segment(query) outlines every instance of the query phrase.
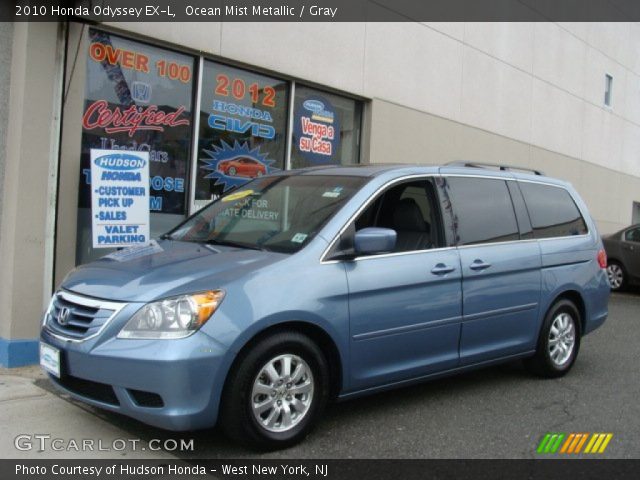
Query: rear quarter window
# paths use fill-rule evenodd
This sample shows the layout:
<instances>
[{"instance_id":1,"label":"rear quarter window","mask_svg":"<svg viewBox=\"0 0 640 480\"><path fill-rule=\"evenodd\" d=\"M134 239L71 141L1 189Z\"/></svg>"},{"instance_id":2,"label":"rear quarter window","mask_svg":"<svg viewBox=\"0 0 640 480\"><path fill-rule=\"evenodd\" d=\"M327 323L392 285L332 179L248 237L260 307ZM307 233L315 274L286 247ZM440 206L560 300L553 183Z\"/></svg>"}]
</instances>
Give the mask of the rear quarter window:
<instances>
[{"instance_id":1,"label":"rear quarter window","mask_svg":"<svg viewBox=\"0 0 640 480\"><path fill-rule=\"evenodd\" d=\"M561 187L533 183L521 182L519 184L525 200L531 221L535 238L546 238L582 235L588 232L586 224L577 206L568 191Z\"/></svg>"}]
</instances>

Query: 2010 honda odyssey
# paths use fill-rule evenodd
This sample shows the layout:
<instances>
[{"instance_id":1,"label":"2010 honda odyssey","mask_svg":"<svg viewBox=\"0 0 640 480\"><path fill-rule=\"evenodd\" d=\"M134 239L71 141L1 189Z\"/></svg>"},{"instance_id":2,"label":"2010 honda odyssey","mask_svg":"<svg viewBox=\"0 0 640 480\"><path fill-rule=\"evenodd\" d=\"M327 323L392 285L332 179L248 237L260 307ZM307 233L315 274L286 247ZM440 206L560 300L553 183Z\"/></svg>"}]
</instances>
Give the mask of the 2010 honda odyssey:
<instances>
[{"instance_id":1,"label":"2010 honda odyssey","mask_svg":"<svg viewBox=\"0 0 640 480\"><path fill-rule=\"evenodd\" d=\"M550 378L566 374L576 360L582 337L606 321L609 292L605 255L596 227L580 197L569 184L540 175L519 173L512 169L471 166L436 167L371 165L356 167L320 167L259 177L206 207L148 247L122 250L72 271L55 294L44 317L41 338L41 362L54 383L77 399L166 429L181 430L205 428L220 423L231 437L258 446L276 448L301 440L318 419L328 399L344 399L514 359L522 359L533 372Z\"/></svg>"}]
</instances>

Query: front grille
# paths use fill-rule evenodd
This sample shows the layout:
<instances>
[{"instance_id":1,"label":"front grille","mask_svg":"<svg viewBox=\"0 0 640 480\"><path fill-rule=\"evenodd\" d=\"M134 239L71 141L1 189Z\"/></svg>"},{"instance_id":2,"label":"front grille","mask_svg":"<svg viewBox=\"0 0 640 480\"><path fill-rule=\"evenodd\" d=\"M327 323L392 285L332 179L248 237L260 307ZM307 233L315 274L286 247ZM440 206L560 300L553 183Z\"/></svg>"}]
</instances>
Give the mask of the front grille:
<instances>
[{"instance_id":1,"label":"front grille","mask_svg":"<svg viewBox=\"0 0 640 480\"><path fill-rule=\"evenodd\" d=\"M156 393L144 391L129 389L128 391L135 402L139 406L153 408L162 408L164 404L162 397Z\"/></svg>"},{"instance_id":2,"label":"front grille","mask_svg":"<svg viewBox=\"0 0 640 480\"><path fill-rule=\"evenodd\" d=\"M116 406L120 404L114 391L110 385L78 378L70 375L64 375L60 378L50 376L52 380L71 392L83 397L104 403Z\"/></svg>"},{"instance_id":3,"label":"front grille","mask_svg":"<svg viewBox=\"0 0 640 480\"><path fill-rule=\"evenodd\" d=\"M45 326L51 333L72 340L83 340L96 335L119 309L121 304L117 304L88 298L66 292L61 290L54 295L50 308L46 315Z\"/></svg>"}]
</instances>

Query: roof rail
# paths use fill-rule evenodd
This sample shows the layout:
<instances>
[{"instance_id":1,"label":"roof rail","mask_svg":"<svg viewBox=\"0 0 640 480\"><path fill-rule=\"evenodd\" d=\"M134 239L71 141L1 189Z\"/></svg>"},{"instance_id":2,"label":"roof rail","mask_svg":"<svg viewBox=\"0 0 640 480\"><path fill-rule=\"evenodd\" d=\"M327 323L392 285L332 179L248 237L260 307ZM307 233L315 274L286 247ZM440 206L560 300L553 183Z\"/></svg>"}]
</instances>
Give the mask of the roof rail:
<instances>
[{"instance_id":1,"label":"roof rail","mask_svg":"<svg viewBox=\"0 0 640 480\"><path fill-rule=\"evenodd\" d=\"M448 166L455 166L477 168L496 168L502 171L509 171L516 170L533 173L535 175L544 176L545 174L540 170L517 166L502 164L497 164L481 162L458 161L454 161L446 164Z\"/></svg>"}]
</instances>

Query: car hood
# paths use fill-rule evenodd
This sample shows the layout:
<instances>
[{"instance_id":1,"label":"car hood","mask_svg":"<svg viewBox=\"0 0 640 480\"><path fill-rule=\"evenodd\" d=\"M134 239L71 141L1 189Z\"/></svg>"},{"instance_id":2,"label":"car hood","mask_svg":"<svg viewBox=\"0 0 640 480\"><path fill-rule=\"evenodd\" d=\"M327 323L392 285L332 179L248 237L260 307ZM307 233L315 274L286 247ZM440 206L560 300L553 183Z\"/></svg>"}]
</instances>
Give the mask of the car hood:
<instances>
[{"instance_id":1,"label":"car hood","mask_svg":"<svg viewBox=\"0 0 640 480\"><path fill-rule=\"evenodd\" d=\"M127 249L119 252L115 259L107 256L93 262L78 267L67 276L62 284L63 288L79 294L116 301L139 302L147 302L171 296L224 287L224 285L242 276L287 258L285 254L223 246L164 240L147 250L141 250L136 254L134 250Z\"/></svg>"}]
</instances>

